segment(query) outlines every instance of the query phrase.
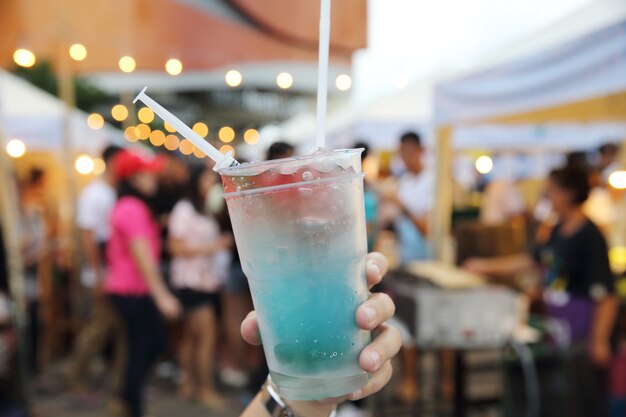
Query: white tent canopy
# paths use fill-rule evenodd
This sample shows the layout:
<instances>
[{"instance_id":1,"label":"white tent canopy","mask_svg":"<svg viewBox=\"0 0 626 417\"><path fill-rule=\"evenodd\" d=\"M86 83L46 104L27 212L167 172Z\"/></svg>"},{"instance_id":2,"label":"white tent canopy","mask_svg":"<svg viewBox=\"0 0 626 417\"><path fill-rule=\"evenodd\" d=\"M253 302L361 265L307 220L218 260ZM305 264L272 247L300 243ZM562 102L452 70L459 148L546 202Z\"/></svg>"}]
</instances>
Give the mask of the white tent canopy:
<instances>
[{"instance_id":1,"label":"white tent canopy","mask_svg":"<svg viewBox=\"0 0 626 417\"><path fill-rule=\"evenodd\" d=\"M59 99L35 87L26 81L5 71L0 70L0 131L5 142L12 139L19 139L23 141L29 150L61 151L64 145L64 123L66 112L65 104ZM102 129L93 130L88 127L86 122L88 114L72 108L70 118L71 152L83 152L95 155L109 143L123 143L123 135L118 129L106 124Z\"/></svg>"},{"instance_id":2,"label":"white tent canopy","mask_svg":"<svg viewBox=\"0 0 626 417\"><path fill-rule=\"evenodd\" d=\"M489 70L457 80L443 83L437 86L435 103L437 122L442 123L485 118L517 113L605 95L626 90L626 19L559 46Z\"/></svg>"},{"instance_id":3,"label":"white tent canopy","mask_svg":"<svg viewBox=\"0 0 626 417\"><path fill-rule=\"evenodd\" d=\"M602 0L594 3L571 16L551 30L534 37L528 43L520 43L520 48L499 58L486 69L467 76L438 84L435 95L435 118L438 125L453 125L452 140L455 148L506 149L527 151L544 150L588 149L608 141L615 141L626 137L626 123L621 120L601 120L585 123L494 124L490 119L592 99L626 91L626 1ZM544 48L537 51L533 46L544 44Z\"/></svg>"},{"instance_id":4,"label":"white tent canopy","mask_svg":"<svg viewBox=\"0 0 626 417\"><path fill-rule=\"evenodd\" d=\"M592 59L595 66L618 55L622 50L621 61L626 60L623 43L626 36L623 28L619 29L619 22L626 22L626 2L622 0L595 0L545 29L480 58L479 64L469 68L456 68L437 71L431 75L411 83L405 88L362 105L348 106L329 115L328 134L331 143L345 145L350 137L368 138L376 147L385 148L394 147L399 133L408 129L419 129L432 145L432 121L435 117L437 122L481 112L481 108L472 100L478 97L464 96L466 85L479 77L482 84L474 88L485 88L498 96L483 97L487 105L503 93L503 85L490 84L493 80L492 76L511 77L510 62L522 62L518 75L524 78L524 82L538 82L536 74L530 74L528 65L532 63L538 67L545 65L546 49L550 49L550 53L562 53L567 47L572 54L581 52L576 48L585 48L585 56L579 55L570 61L553 62L555 66L546 69L546 76L556 80L561 76L571 76L581 69L580 60ZM620 134L626 127L617 124L603 125L592 128L588 126L575 137L563 135L571 133L572 129L564 130L563 126L547 126L542 129L528 128L522 136L519 129L504 132L504 126L497 129L498 135L506 135L509 145L512 137L518 137L517 145L523 145L529 138L535 141L550 136L560 143L545 145L555 148L563 148L567 139L572 139L569 144L576 148L593 146L600 141ZM492 126L462 127L455 133L456 148L487 147L476 134L489 131L492 139L496 131ZM602 74L594 72L593 77L598 79L597 90L612 89L623 84L626 69L613 63L604 66ZM457 86L460 90L461 99L467 99L457 113L450 113L444 102L447 98L444 93L457 94ZM574 85L563 86L565 92L571 95L568 99L587 94L578 82ZM598 30L609 30L611 34L599 35L592 40L583 36ZM520 85L517 90L510 90L510 97L519 100L518 93L526 93L526 89ZM434 103L435 85L446 79L456 81L444 82L437 88L437 110ZM505 111L507 107L500 104L492 105L492 111ZM555 91L538 91L544 95L537 100L544 100ZM501 140L490 139L491 146L501 147ZM475 73L482 70L477 76L459 78L464 74ZM568 73L564 72L567 65L572 65Z\"/></svg>"}]
</instances>

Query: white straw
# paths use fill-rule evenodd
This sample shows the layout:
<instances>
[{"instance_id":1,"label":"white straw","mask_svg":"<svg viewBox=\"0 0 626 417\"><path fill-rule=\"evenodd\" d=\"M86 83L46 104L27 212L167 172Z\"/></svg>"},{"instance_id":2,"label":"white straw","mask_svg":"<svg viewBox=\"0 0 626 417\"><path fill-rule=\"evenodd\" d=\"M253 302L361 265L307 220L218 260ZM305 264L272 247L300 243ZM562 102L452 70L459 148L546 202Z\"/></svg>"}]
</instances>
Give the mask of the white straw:
<instances>
[{"instance_id":1,"label":"white straw","mask_svg":"<svg viewBox=\"0 0 626 417\"><path fill-rule=\"evenodd\" d=\"M325 129L327 109L328 80L329 62L330 29L331 23L331 0L321 0L321 4L319 30L319 47L318 68L317 113L316 147L325 149Z\"/></svg>"},{"instance_id":2,"label":"white straw","mask_svg":"<svg viewBox=\"0 0 626 417\"><path fill-rule=\"evenodd\" d=\"M147 87L144 87L133 101L134 104L139 100L143 103L186 138L195 146L216 162L215 170L239 164L232 157L232 151L227 154L223 154L190 128L174 115L159 104L145 93Z\"/></svg>"}]
</instances>

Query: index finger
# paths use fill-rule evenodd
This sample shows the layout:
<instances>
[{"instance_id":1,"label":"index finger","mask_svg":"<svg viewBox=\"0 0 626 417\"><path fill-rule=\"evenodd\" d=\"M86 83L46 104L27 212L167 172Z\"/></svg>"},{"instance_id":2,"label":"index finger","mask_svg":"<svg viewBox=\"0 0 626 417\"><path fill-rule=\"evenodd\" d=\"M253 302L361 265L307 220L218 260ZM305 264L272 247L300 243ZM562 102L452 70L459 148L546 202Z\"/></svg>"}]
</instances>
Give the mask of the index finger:
<instances>
[{"instance_id":1,"label":"index finger","mask_svg":"<svg viewBox=\"0 0 626 417\"><path fill-rule=\"evenodd\" d=\"M380 253L376 252L372 252L367 255L366 260L366 275L369 289L381 282L383 276L388 272L389 264L385 256Z\"/></svg>"}]
</instances>

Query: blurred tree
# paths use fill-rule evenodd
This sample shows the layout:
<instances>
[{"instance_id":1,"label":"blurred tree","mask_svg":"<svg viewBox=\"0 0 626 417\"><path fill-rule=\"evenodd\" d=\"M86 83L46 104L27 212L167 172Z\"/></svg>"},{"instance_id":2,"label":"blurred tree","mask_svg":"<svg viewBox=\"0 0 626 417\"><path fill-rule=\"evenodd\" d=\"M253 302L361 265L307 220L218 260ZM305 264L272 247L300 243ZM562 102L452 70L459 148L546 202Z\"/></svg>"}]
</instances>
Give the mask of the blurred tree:
<instances>
[{"instance_id":1,"label":"blurred tree","mask_svg":"<svg viewBox=\"0 0 626 417\"><path fill-rule=\"evenodd\" d=\"M25 79L34 85L58 97L58 84L55 72L51 65L48 61L44 61L29 68L25 68L17 66L13 71L13 73ZM92 112L93 108L107 101L108 97L104 92L83 79L75 78L76 104L79 109L88 112Z\"/></svg>"}]
</instances>

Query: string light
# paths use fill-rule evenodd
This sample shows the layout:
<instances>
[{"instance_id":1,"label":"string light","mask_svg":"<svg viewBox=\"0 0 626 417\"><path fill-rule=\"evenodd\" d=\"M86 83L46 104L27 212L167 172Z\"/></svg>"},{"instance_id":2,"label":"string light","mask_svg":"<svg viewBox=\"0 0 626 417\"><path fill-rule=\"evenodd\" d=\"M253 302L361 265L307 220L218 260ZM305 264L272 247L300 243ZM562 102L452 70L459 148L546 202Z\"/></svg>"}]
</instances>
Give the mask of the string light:
<instances>
[{"instance_id":1,"label":"string light","mask_svg":"<svg viewBox=\"0 0 626 417\"><path fill-rule=\"evenodd\" d=\"M167 61L165 65L166 71L169 75L175 76L180 75L183 70L183 66L181 61L177 59L173 58Z\"/></svg>"},{"instance_id":2,"label":"string light","mask_svg":"<svg viewBox=\"0 0 626 417\"><path fill-rule=\"evenodd\" d=\"M125 130L124 134L127 140L131 142L137 142L138 138L138 134L137 130L135 126L130 126L125 129Z\"/></svg>"},{"instance_id":3,"label":"string light","mask_svg":"<svg viewBox=\"0 0 626 417\"><path fill-rule=\"evenodd\" d=\"M120 70L126 73L130 73L134 71L136 67L136 64L135 59L129 56L124 56L120 58L119 62L119 66Z\"/></svg>"},{"instance_id":4,"label":"string light","mask_svg":"<svg viewBox=\"0 0 626 417\"><path fill-rule=\"evenodd\" d=\"M614 188L620 190L626 189L626 171L616 171L612 173L611 173L608 180L609 184Z\"/></svg>"},{"instance_id":5,"label":"string light","mask_svg":"<svg viewBox=\"0 0 626 417\"><path fill-rule=\"evenodd\" d=\"M191 155L194 151L194 146L189 140L185 139L180 142L179 148L180 152L184 155Z\"/></svg>"},{"instance_id":6,"label":"string light","mask_svg":"<svg viewBox=\"0 0 626 417\"><path fill-rule=\"evenodd\" d=\"M154 119L155 116L153 111L150 108L146 107L142 107L138 112L138 119L143 123L151 123Z\"/></svg>"},{"instance_id":7,"label":"string light","mask_svg":"<svg viewBox=\"0 0 626 417\"><path fill-rule=\"evenodd\" d=\"M128 110L125 106L121 104L116 104L118 105L113 106L111 110L111 115L115 120L120 122L126 120L128 116Z\"/></svg>"},{"instance_id":8,"label":"string light","mask_svg":"<svg viewBox=\"0 0 626 417\"><path fill-rule=\"evenodd\" d=\"M240 86L242 82L243 78L241 73L239 71L235 70L231 70L226 73L225 77L225 81L227 85L234 88Z\"/></svg>"},{"instance_id":9,"label":"string light","mask_svg":"<svg viewBox=\"0 0 626 417\"><path fill-rule=\"evenodd\" d=\"M83 61L87 56L87 50L85 46L79 43L78 43L71 45L69 49L69 54L72 59L76 61Z\"/></svg>"},{"instance_id":10,"label":"string light","mask_svg":"<svg viewBox=\"0 0 626 417\"><path fill-rule=\"evenodd\" d=\"M285 72L281 72L277 77L276 79L276 83L279 88L284 89L288 89L292 87L294 82L293 77L290 73Z\"/></svg>"},{"instance_id":11,"label":"string light","mask_svg":"<svg viewBox=\"0 0 626 417\"><path fill-rule=\"evenodd\" d=\"M95 165L94 161L89 155L83 154L78 156L75 162L75 168L78 173L85 175L91 174L94 171Z\"/></svg>"},{"instance_id":12,"label":"string light","mask_svg":"<svg viewBox=\"0 0 626 417\"><path fill-rule=\"evenodd\" d=\"M164 143L166 138L164 133L160 130L153 130L150 135L149 139L151 144L158 147L158 146L162 146Z\"/></svg>"},{"instance_id":13,"label":"string light","mask_svg":"<svg viewBox=\"0 0 626 417\"><path fill-rule=\"evenodd\" d=\"M147 124L143 124L143 123L136 126L136 132L137 138L141 140L145 140L148 139L151 133L151 129Z\"/></svg>"},{"instance_id":14,"label":"string light","mask_svg":"<svg viewBox=\"0 0 626 417\"><path fill-rule=\"evenodd\" d=\"M352 81L350 76L346 74L340 74L336 79L335 84L338 90L342 91L346 91L350 89L352 85Z\"/></svg>"},{"instance_id":15,"label":"string light","mask_svg":"<svg viewBox=\"0 0 626 417\"><path fill-rule=\"evenodd\" d=\"M25 143L17 139L13 139L7 143L6 147L6 151L9 156L13 158L20 158L25 155L26 151L26 147Z\"/></svg>"},{"instance_id":16,"label":"string light","mask_svg":"<svg viewBox=\"0 0 626 417\"><path fill-rule=\"evenodd\" d=\"M205 157L206 157L205 153L201 150L199 148L195 148L193 153L197 158L201 159Z\"/></svg>"},{"instance_id":17,"label":"string light","mask_svg":"<svg viewBox=\"0 0 626 417\"><path fill-rule=\"evenodd\" d=\"M249 129L245 131L244 136L244 141L249 144L252 145L257 144L260 139L260 133L255 129Z\"/></svg>"},{"instance_id":18,"label":"string light","mask_svg":"<svg viewBox=\"0 0 626 417\"><path fill-rule=\"evenodd\" d=\"M231 152L234 154L231 156L234 156L235 150L231 145L224 145L220 147L219 151L224 154L228 154L226 153Z\"/></svg>"},{"instance_id":19,"label":"string light","mask_svg":"<svg viewBox=\"0 0 626 417\"><path fill-rule=\"evenodd\" d=\"M164 145L166 149L172 151L176 150L179 146L180 142L179 138L175 135L168 135L165 139Z\"/></svg>"},{"instance_id":20,"label":"string light","mask_svg":"<svg viewBox=\"0 0 626 417\"><path fill-rule=\"evenodd\" d=\"M233 141L235 137L235 134L234 129L228 126L225 126L220 129L218 134L219 138L222 142L228 143Z\"/></svg>"},{"instance_id":21,"label":"string light","mask_svg":"<svg viewBox=\"0 0 626 417\"><path fill-rule=\"evenodd\" d=\"M104 120L103 116L97 113L93 113L88 116L87 121L88 126L93 130L97 130L101 129L104 125Z\"/></svg>"},{"instance_id":22,"label":"string light","mask_svg":"<svg viewBox=\"0 0 626 417\"><path fill-rule=\"evenodd\" d=\"M13 55L14 62L18 65L22 67L29 68L35 64L36 60L35 54L31 51L27 49L20 48L15 51Z\"/></svg>"},{"instance_id":23,"label":"string light","mask_svg":"<svg viewBox=\"0 0 626 417\"><path fill-rule=\"evenodd\" d=\"M167 122L164 121L164 126L165 130L171 133L175 133L176 131L176 129Z\"/></svg>"},{"instance_id":24,"label":"string light","mask_svg":"<svg viewBox=\"0 0 626 417\"><path fill-rule=\"evenodd\" d=\"M475 167L478 172L482 174L487 174L492 171L493 167L493 159L488 156L484 155L477 158L477 159L475 163Z\"/></svg>"},{"instance_id":25,"label":"string light","mask_svg":"<svg viewBox=\"0 0 626 417\"><path fill-rule=\"evenodd\" d=\"M194 124L193 128L192 128L194 132L201 136L201 137L206 138L209 132L209 130L206 124L201 122L199 122Z\"/></svg>"}]
</instances>

